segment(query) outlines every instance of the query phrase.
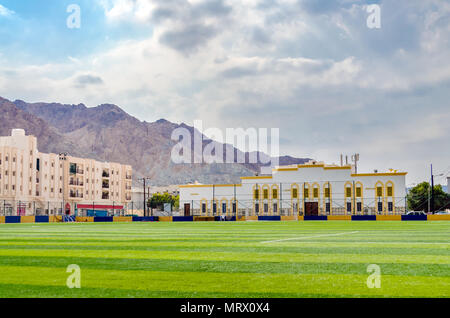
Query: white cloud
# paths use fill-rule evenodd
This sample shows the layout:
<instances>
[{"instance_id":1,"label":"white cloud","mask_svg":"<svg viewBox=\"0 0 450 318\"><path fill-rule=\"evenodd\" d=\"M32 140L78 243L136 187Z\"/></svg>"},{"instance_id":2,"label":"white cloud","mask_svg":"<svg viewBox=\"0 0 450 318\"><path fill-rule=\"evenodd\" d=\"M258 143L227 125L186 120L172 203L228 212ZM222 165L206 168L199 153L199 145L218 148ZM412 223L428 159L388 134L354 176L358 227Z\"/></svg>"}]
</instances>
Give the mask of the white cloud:
<instances>
[{"instance_id":1,"label":"white cloud","mask_svg":"<svg viewBox=\"0 0 450 318\"><path fill-rule=\"evenodd\" d=\"M2 5L0 3L0 16L4 16L7 17L12 16L15 12L11 10L10 10Z\"/></svg>"}]
</instances>

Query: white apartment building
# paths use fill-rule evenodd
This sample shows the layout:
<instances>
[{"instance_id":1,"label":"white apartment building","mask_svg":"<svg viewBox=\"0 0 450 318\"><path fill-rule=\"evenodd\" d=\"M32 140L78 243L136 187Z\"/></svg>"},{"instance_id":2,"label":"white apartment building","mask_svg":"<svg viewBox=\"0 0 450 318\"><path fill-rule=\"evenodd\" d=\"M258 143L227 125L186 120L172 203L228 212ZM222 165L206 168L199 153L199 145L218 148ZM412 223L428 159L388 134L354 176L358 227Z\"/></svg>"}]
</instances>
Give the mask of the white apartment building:
<instances>
[{"instance_id":1,"label":"white apartment building","mask_svg":"<svg viewBox=\"0 0 450 318\"><path fill-rule=\"evenodd\" d=\"M185 185L180 186L180 208L184 210L184 215L217 216L222 215L233 216L237 214L249 216L263 216L284 215L288 216L319 215L350 215L401 214L406 211L406 191L405 180L406 172L389 171L384 173L356 173L354 165L327 165L321 162L312 161L302 165L294 165L281 167L274 169L272 175L266 176L243 177L240 184L204 185L199 184Z\"/></svg>"},{"instance_id":2,"label":"white apartment building","mask_svg":"<svg viewBox=\"0 0 450 318\"><path fill-rule=\"evenodd\" d=\"M26 135L24 129L13 129L10 137L0 137L0 215L40 215L75 214L82 215L91 210L114 211L123 209L125 204L131 201L132 167L115 163L101 162L90 159L78 158L66 155L40 153L38 150L36 137Z\"/></svg>"}]
</instances>

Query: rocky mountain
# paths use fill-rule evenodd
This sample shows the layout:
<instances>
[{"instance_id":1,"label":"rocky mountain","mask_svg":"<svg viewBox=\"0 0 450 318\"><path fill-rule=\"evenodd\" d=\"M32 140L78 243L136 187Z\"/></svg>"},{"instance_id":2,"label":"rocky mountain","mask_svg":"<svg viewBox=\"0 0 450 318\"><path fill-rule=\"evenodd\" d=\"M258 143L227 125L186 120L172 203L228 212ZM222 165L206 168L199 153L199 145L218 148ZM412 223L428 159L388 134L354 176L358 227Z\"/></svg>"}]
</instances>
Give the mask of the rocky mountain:
<instances>
[{"instance_id":1,"label":"rocky mountain","mask_svg":"<svg viewBox=\"0 0 450 318\"><path fill-rule=\"evenodd\" d=\"M152 123L143 122L125 112L117 105L105 104L90 108L82 104L76 105L66 105L55 103L29 103L19 100L12 102L0 97L0 116L1 120L0 135L8 135L13 128L24 128L28 134L34 134L38 139L38 146L40 151L57 153L66 152L74 156L81 156L103 161L110 161L133 165L134 180L144 176L151 177L153 185L182 184L197 181L203 183L238 183L241 176L250 176L260 171L261 164L189 164L175 165L170 158L172 149L176 142L171 140L171 136L174 129L182 127L193 133L194 128L184 124L179 125L162 119ZM287 156L279 158L281 164L299 164L310 159L300 159ZM212 142L204 137L204 145ZM240 151L232 147L236 154ZM249 153L243 154L248 159Z\"/></svg>"}]
</instances>

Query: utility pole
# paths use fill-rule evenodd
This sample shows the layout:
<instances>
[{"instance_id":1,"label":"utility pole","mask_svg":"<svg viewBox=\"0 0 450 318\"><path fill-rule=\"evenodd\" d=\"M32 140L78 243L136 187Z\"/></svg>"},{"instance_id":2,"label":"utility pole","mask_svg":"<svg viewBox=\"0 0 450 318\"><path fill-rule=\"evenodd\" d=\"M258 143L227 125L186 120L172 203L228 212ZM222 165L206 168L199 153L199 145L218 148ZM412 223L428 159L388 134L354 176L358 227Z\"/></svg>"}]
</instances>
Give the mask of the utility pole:
<instances>
[{"instance_id":1,"label":"utility pole","mask_svg":"<svg viewBox=\"0 0 450 318\"><path fill-rule=\"evenodd\" d=\"M65 163L67 160L68 153L60 153L59 156L59 160L62 161L62 213L62 218L64 222L65 208L64 204L65 200L64 196L65 194ZM48 210L48 211L50 215L50 210Z\"/></svg>"},{"instance_id":2,"label":"utility pole","mask_svg":"<svg viewBox=\"0 0 450 318\"><path fill-rule=\"evenodd\" d=\"M147 207L146 192L147 190L146 185L146 181L151 179L147 177L144 177L143 180L143 187L144 203L144 208L143 206L144 212L144 217L148 216L147 215Z\"/></svg>"},{"instance_id":3,"label":"utility pole","mask_svg":"<svg viewBox=\"0 0 450 318\"><path fill-rule=\"evenodd\" d=\"M433 167L431 163L431 211L433 215L435 211L434 196L434 184Z\"/></svg>"}]
</instances>

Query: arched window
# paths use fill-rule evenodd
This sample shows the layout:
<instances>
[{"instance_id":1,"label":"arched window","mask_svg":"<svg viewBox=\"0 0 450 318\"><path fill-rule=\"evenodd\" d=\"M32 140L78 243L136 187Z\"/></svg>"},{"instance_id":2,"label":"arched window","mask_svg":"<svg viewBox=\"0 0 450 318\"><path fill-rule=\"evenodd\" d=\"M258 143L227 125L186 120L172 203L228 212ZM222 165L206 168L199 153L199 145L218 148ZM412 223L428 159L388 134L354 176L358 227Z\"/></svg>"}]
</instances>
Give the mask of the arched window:
<instances>
[{"instance_id":1,"label":"arched window","mask_svg":"<svg viewBox=\"0 0 450 318\"><path fill-rule=\"evenodd\" d=\"M376 209L377 213L382 213L384 210L384 186L382 182L380 181L378 181L375 185L375 193Z\"/></svg>"},{"instance_id":2,"label":"arched window","mask_svg":"<svg viewBox=\"0 0 450 318\"><path fill-rule=\"evenodd\" d=\"M304 183L303 192L303 197L305 200L310 198L310 187L308 183Z\"/></svg>"}]
</instances>

